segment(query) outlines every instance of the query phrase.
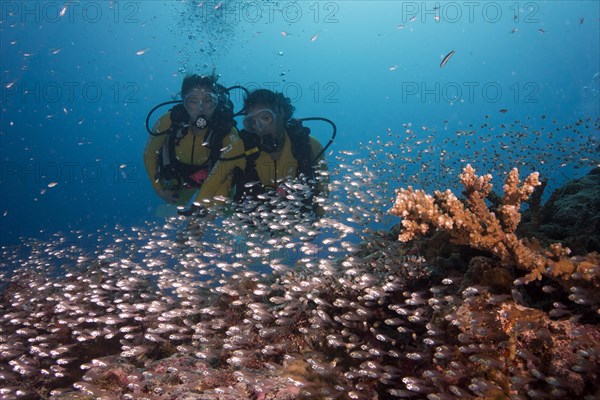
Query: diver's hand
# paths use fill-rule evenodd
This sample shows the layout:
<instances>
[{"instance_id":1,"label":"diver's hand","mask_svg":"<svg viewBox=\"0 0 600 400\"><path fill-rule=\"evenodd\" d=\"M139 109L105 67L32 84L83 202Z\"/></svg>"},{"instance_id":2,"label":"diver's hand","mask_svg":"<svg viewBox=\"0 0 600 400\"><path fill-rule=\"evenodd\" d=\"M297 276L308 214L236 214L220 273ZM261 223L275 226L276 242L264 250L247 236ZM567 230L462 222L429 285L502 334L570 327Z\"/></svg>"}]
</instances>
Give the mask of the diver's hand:
<instances>
[{"instance_id":1,"label":"diver's hand","mask_svg":"<svg viewBox=\"0 0 600 400\"><path fill-rule=\"evenodd\" d=\"M157 194L164 200L169 203L174 204L178 202L179 198L178 193L172 190L164 189L157 189Z\"/></svg>"},{"instance_id":2,"label":"diver's hand","mask_svg":"<svg viewBox=\"0 0 600 400\"><path fill-rule=\"evenodd\" d=\"M209 214L207 209L198 205L193 205L187 210L182 210L178 211L178 215L187 216L187 225L181 232L177 233L177 242L184 244L190 240L190 239L199 240L203 237L206 230L215 217L215 215L211 213Z\"/></svg>"},{"instance_id":3,"label":"diver's hand","mask_svg":"<svg viewBox=\"0 0 600 400\"><path fill-rule=\"evenodd\" d=\"M193 204L189 209L185 210L186 209L178 210L178 214L184 216L193 216L201 218L206 217L208 213L206 209L206 208L203 207L199 205Z\"/></svg>"}]
</instances>

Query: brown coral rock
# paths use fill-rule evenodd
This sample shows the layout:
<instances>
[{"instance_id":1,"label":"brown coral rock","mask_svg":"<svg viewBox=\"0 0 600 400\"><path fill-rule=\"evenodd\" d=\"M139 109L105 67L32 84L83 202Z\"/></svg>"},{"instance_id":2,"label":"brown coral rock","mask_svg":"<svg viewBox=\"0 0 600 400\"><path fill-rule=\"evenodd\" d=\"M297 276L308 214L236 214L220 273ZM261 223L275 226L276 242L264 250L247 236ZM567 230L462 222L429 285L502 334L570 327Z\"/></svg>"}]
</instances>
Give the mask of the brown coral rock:
<instances>
[{"instance_id":1,"label":"brown coral rock","mask_svg":"<svg viewBox=\"0 0 600 400\"><path fill-rule=\"evenodd\" d=\"M433 197L420 190L415 190L411 187L398 190L396 201L390 212L403 218L402 222L403 230L399 237L400 241L409 241L417 235L426 234L431 227L451 233L451 242L489 252L499 258L502 263L507 266L513 265L528 272L518 283L527 283L539 279L544 275L554 279L566 281L574 277L591 281L592 286L600 287L600 269L597 254L586 258L585 265L578 259L568 258L570 250L557 244L546 251L535 246L529 242L518 238L515 231L520 221L520 205L532 194L535 187L540 184L537 173L532 173L521 184L517 169L513 169L508 175L504 183L504 196L496 214L486 206L485 201L492 187L490 175L477 176L471 166L467 165L460 176L461 183L464 185L466 198L464 202L459 199L449 190L442 192L436 191Z\"/></svg>"}]
</instances>

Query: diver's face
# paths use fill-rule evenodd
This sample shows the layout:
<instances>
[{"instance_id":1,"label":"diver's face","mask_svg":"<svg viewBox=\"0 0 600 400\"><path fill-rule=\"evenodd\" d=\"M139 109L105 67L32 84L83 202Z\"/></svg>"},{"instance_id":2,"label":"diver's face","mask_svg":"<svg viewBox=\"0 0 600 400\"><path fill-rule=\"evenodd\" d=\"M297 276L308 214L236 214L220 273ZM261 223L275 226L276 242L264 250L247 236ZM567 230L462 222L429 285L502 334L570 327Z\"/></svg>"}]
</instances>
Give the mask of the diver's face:
<instances>
[{"instance_id":1,"label":"diver's face","mask_svg":"<svg viewBox=\"0 0 600 400\"><path fill-rule=\"evenodd\" d=\"M247 131L263 136L269 135L277 136L277 117L272 109L262 106L254 106L247 110L247 114L243 121L244 127Z\"/></svg>"},{"instance_id":2,"label":"diver's face","mask_svg":"<svg viewBox=\"0 0 600 400\"><path fill-rule=\"evenodd\" d=\"M184 106L190 117L191 121L194 121L201 115L209 119L211 118L218 103L218 98L215 93L202 87L197 87L190 90L185 96L183 102Z\"/></svg>"}]
</instances>

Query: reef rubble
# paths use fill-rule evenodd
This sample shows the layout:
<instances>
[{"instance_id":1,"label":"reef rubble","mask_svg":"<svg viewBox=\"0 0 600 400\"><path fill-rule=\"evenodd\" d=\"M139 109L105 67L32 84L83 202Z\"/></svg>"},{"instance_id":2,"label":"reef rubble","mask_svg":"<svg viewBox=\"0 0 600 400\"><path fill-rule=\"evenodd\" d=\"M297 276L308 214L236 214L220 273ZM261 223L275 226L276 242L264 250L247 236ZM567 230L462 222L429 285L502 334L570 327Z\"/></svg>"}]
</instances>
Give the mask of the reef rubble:
<instances>
[{"instance_id":1,"label":"reef rubble","mask_svg":"<svg viewBox=\"0 0 600 400\"><path fill-rule=\"evenodd\" d=\"M86 261L59 280L38 266L15 272L0 299L0 386L3 398L103 399L396 399L594 399L600 397L600 324L598 292L599 259L597 253L570 253L561 245L548 246L519 236L520 206L533 192L539 179L532 174L521 184L515 169L507 177L501 202L494 204L486 200L491 193L491 176L478 177L470 167L461 174L466 196L463 200L445 191L431 196L414 189L400 190L393 211L404 219L393 231L378 231L357 250L338 260L321 259L266 274L235 267L231 273L221 274L205 266L182 264L179 270L165 272L162 264L138 263L119 258ZM193 272L199 270L207 285L199 285Z\"/></svg>"}]
</instances>

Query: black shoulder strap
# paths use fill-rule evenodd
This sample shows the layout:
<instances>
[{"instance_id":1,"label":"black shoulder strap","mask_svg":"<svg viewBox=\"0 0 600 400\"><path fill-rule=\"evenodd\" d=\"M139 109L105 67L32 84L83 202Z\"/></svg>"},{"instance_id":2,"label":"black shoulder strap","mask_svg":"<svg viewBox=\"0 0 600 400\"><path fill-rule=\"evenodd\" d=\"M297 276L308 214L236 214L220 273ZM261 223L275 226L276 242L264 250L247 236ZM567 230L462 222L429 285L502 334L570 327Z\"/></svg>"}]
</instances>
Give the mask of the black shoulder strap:
<instances>
[{"instance_id":1,"label":"black shoulder strap","mask_svg":"<svg viewBox=\"0 0 600 400\"><path fill-rule=\"evenodd\" d=\"M199 166L185 163L179 160L176 153L176 148L188 133L189 126L186 124L189 119L189 115L181 103L170 109L171 125L165 133L167 135L165 143L161 152L159 166L159 173L166 179L176 179L180 186L184 181L194 186L196 183L187 179L188 176L207 166L211 166L211 160L210 156L206 164ZM218 159L218 151L216 157Z\"/></svg>"},{"instance_id":2,"label":"black shoulder strap","mask_svg":"<svg viewBox=\"0 0 600 400\"><path fill-rule=\"evenodd\" d=\"M292 154L298 163L298 175L303 174L312 187L310 197L302 201L307 208L316 214L318 206L314 199L319 195L318 186L316 183L315 175L314 160L310 136L310 129L302 125L302 121L293 119L286 124L286 129L291 142L292 150Z\"/></svg>"},{"instance_id":3,"label":"black shoulder strap","mask_svg":"<svg viewBox=\"0 0 600 400\"><path fill-rule=\"evenodd\" d=\"M236 122L233 118L233 105L230 99L223 94L219 99L219 103L212 116L210 126L210 138L207 144L210 150L209 163L212 168L219 158L223 144L224 138L230 133L232 128L236 126Z\"/></svg>"},{"instance_id":4,"label":"black shoulder strap","mask_svg":"<svg viewBox=\"0 0 600 400\"><path fill-rule=\"evenodd\" d=\"M256 182L260 181L256 167L256 161L260 155L260 150L257 148L260 140L256 134L249 133L245 130L241 130L239 134L244 144L245 153L239 156L227 159L227 160L231 160L245 157L246 161L246 166L244 170L237 168L234 172L232 185L235 189L234 201L238 202L248 195L256 196L264 190L261 185L256 184L248 188L246 184L250 182Z\"/></svg>"},{"instance_id":5,"label":"black shoulder strap","mask_svg":"<svg viewBox=\"0 0 600 400\"><path fill-rule=\"evenodd\" d=\"M178 145L181 139L184 135L183 129L185 128L185 124L189 121L189 115L185 109L182 103L176 105L169 110L169 115L171 122L171 124L166 133L167 135L167 140L170 141L170 146L173 147L176 145Z\"/></svg>"},{"instance_id":6,"label":"black shoulder strap","mask_svg":"<svg viewBox=\"0 0 600 400\"><path fill-rule=\"evenodd\" d=\"M182 185L182 178L178 167L179 165L175 150L176 145L182 137L181 130L185 128L181 125L177 126L172 123L167 132L165 141L160 150L158 155L159 159L157 172L156 176L166 180L177 179L178 185Z\"/></svg>"},{"instance_id":7,"label":"black shoulder strap","mask_svg":"<svg viewBox=\"0 0 600 400\"><path fill-rule=\"evenodd\" d=\"M312 147L310 141L310 129L303 126L301 121L295 119L291 119L286 126L286 130L290 139L291 143L292 154L298 163L298 174L304 174L307 179L313 179L315 175L313 161Z\"/></svg>"}]
</instances>

